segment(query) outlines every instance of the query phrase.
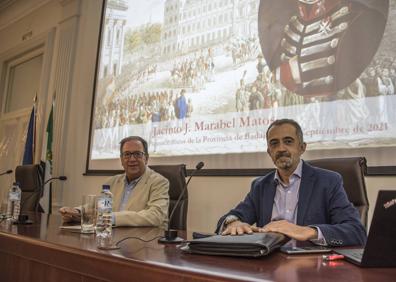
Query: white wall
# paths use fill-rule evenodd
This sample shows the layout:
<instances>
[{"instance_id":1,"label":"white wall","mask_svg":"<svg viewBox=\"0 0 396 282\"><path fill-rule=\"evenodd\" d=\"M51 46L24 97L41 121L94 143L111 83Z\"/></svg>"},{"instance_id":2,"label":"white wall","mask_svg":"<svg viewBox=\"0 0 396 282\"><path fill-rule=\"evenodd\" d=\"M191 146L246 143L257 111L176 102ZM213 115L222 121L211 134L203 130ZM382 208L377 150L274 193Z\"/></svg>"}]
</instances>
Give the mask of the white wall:
<instances>
[{"instance_id":1,"label":"white wall","mask_svg":"<svg viewBox=\"0 0 396 282\"><path fill-rule=\"evenodd\" d=\"M63 184L57 184L55 192L55 205L79 205L82 194L95 193L107 177L84 176L86 162L94 75L100 16L100 1L96 0L51 0L34 0L28 1L18 0L17 5L5 13L0 13L0 55L21 44L21 36L32 29L34 37L55 27L57 33L56 40L59 40L59 28L68 13L71 6L79 3L80 11L78 21L77 41L75 51L73 70L66 102L63 106L67 114L61 128L55 128L63 140L54 140L62 145L62 158L55 165L58 169L58 173L66 175L69 179ZM218 218L242 199L250 187L250 183L253 177L194 177L189 188L189 198L188 229L205 232L213 231ZM396 177L368 177L367 181L369 201L373 208L377 193L380 188L396 188ZM30 3L34 2L38 5L36 10L30 8L30 13L26 12L22 19L15 21L13 15L21 14L22 9L28 10L26 2ZM56 88L55 78L51 77L51 91ZM55 43L55 57L60 47ZM54 60L53 66L54 70L58 61Z\"/></svg>"}]
</instances>

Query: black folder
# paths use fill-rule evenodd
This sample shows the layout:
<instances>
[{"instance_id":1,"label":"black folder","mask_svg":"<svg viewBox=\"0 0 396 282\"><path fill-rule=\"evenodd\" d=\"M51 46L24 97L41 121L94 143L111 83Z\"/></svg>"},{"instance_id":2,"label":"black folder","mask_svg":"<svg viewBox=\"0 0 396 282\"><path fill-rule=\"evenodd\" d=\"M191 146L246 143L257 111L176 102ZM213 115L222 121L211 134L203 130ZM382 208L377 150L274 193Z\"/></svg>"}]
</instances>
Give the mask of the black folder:
<instances>
[{"instance_id":1,"label":"black folder","mask_svg":"<svg viewBox=\"0 0 396 282\"><path fill-rule=\"evenodd\" d=\"M267 232L265 233L258 233L230 236L232 235L221 236L223 235L217 235L205 238L197 239L189 241L181 247L181 250L187 253L210 255L230 256L249 257L261 257L270 254L273 250L277 249L289 240L291 238L279 233Z\"/></svg>"}]
</instances>

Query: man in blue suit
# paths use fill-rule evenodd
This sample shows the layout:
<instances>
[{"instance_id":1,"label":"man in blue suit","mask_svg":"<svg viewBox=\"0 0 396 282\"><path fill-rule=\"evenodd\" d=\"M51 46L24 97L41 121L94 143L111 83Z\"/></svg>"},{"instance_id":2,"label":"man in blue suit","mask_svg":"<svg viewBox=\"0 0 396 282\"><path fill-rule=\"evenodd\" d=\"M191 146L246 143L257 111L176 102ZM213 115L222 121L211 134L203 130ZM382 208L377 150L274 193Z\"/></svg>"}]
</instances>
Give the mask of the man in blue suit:
<instances>
[{"instance_id":1,"label":"man in blue suit","mask_svg":"<svg viewBox=\"0 0 396 282\"><path fill-rule=\"evenodd\" d=\"M300 159L306 148L306 144L303 140L303 133L298 123L290 119L281 119L273 122L269 127L266 134L267 142L267 151L276 166L277 170L253 181L250 191L242 202L219 220L216 232L226 235L233 235L257 232L278 232L300 241L309 240L316 244L333 246L364 245L366 240L366 232L360 221L358 212L349 201L343 187L342 177L338 173L311 166Z\"/></svg>"}]
</instances>

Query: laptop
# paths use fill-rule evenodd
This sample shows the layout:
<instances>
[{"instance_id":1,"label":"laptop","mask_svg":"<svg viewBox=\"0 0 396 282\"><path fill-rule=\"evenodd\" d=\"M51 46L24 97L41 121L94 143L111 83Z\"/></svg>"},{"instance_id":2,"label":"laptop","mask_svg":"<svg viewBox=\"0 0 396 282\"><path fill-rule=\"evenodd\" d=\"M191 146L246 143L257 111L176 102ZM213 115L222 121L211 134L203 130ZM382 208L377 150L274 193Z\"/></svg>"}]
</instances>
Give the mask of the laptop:
<instances>
[{"instance_id":1,"label":"laptop","mask_svg":"<svg viewBox=\"0 0 396 282\"><path fill-rule=\"evenodd\" d=\"M344 256L346 260L347 260L362 267L396 267L396 190L379 191L367 241L364 248L356 248L352 249L348 248L338 249L334 249L333 251Z\"/></svg>"}]
</instances>

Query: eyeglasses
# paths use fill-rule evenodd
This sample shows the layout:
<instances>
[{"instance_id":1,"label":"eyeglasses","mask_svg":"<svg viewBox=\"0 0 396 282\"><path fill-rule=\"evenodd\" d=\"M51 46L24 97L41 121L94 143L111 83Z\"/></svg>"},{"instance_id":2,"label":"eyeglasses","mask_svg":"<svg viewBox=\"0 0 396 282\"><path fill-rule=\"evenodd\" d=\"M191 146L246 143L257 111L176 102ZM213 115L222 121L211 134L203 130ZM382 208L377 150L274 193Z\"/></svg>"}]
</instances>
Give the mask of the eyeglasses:
<instances>
[{"instance_id":1,"label":"eyeglasses","mask_svg":"<svg viewBox=\"0 0 396 282\"><path fill-rule=\"evenodd\" d=\"M122 158L126 159L130 159L132 156L136 159L142 159L145 154L144 152L138 151L133 152L127 151L126 151L121 154Z\"/></svg>"}]
</instances>

